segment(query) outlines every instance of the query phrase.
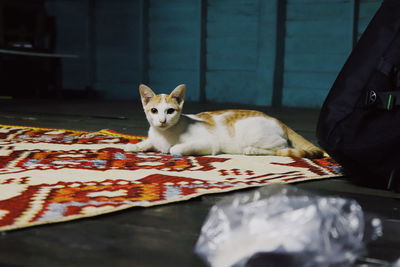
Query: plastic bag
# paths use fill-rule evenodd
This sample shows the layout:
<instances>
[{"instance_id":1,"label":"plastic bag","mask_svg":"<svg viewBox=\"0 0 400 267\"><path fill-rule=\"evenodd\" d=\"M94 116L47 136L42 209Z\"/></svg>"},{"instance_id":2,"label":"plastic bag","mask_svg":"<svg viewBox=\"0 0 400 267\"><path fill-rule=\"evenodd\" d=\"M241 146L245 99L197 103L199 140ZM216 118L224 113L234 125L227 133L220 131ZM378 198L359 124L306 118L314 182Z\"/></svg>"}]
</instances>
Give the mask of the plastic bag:
<instances>
[{"instance_id":1,"label":"plastic bag","mask_svg":"<svg viewBox=\"0 0 400 267\"><path fill-rule=\"evenodd\" d=\"M213 267L272 266L350 266L365 249L365 239L372 239L382 234L380 218L372 218L367 226L361 206L355 201L337 197L329 197L317 196L292 186L278 185L270 185L249 194L239 194L228 200L224 200L212 207L203 227L195 248L195 252L205 259Z\"/></svg>"}]
</instances>

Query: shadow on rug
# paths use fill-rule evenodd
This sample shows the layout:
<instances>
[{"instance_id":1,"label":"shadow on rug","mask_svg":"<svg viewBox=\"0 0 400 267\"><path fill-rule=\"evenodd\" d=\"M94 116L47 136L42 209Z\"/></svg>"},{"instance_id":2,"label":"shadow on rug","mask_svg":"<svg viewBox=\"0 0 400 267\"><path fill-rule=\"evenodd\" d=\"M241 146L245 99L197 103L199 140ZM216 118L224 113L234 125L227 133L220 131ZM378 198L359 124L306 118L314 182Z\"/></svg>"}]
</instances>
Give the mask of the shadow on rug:
<instances>
[{"instance_id":1,"label":"shadow on rug","mask_svg":"<svg viewBox=\"0 0 400 267\"><path fill-rule=\"evenodd\" d=\"M8 230L93 216L136 206L150 206L186 200L200 195L224 192L274 183L288 183L341 176L340 166L330 158L311 159L268 156L258 156L226 155L195 157L174 157L170 155L158 153L127 153L122 149L126 143L137 143L142 137L122 134L109 130L93 132L0 125L0 231Z\"/></svg>"}]
</instances>

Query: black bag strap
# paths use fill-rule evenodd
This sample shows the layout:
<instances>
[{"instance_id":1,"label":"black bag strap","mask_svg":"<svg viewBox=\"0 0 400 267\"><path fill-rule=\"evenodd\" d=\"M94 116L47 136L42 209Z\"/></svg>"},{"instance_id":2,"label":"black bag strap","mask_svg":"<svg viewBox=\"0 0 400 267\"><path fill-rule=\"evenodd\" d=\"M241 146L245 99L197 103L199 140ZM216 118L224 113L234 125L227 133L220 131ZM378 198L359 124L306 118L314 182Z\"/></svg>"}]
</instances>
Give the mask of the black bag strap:
<instances>
[{"instance_id":1,"label":"black bag strap","mask_svg":"<svg viewBox=\"0 0 400 267\"><path fill-rule=\"evenodd\" d=\"M386 75L390 75L393 70L399 66L400 62L400 30L398 30L393 40L389 46L386 53L383 56L377 67L377 69Z\"/></svg>"},{"instance_id":2,"label":"black bag strap","mask_svg":"<svg viewBox=\"0 0 400 267\"><path fill-rule=\"evenodd\" d=\"M399 66L400 62L400 43L397 50L392 53L393 55L391 58L389 55L388 59L382 57L377 67L377 70L381 73L388 77L393 76L390 78L394 81L393 82L395 88L400 88L400 70ZM396 60L389 60L391 59L398 59Z\"/></svg>"},{"instance_id":3,"label":"black bag strap","mask_svg":"<svg viewBox=\"0 0 400 267\"><path fill-rule=\"evenodd\" d=\"M368 84L369 88L366 92L365 100L364 104L368 107L374 107L390 111L396 106L400 106L400 29L396 34L383 56L380 59L376 67L377 74L376 72ZM378 73L382 74L391 81L391 85L386 88L370 88L372 87L379 87L373 84L380 84L381 75Z\"/></svg>"}]
</instances>

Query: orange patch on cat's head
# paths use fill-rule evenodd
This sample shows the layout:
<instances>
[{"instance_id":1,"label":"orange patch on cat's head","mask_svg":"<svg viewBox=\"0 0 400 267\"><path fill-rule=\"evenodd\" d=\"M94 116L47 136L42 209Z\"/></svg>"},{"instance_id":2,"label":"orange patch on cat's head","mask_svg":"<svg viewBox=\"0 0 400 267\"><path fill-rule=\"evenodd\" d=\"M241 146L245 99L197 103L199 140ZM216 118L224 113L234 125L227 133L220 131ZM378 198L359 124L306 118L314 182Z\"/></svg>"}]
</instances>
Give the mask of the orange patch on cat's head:
<instances>
[{"instance_id":1,"label":"orange patch on cat's head","mask_svg":"<svg viewBox=\"0 0 400 267\"><path fill-rule=\"evenodd\" d=\"M183 107L184 100L186 88L185 84L178 85L169 95L163 94L155 94L151 88L143 84L139 85L139 90L143 107L144 109L149 110L164 101L168 104L174 106L177 110L181 110Z\"/></svg>"},{"instance_id":2,"label":"orange patch on cat's head","mask_svg":"<svg viewBox=\"0 0 400 267\"><path fill-rule=\"evenodd\" d=\"M146 111L150 111L153 108L160 104L163 100L163 95L159 94L161 95L155 95L150 98L147 103L143 105L143 106Z\"/></svg>"}]
</instances>

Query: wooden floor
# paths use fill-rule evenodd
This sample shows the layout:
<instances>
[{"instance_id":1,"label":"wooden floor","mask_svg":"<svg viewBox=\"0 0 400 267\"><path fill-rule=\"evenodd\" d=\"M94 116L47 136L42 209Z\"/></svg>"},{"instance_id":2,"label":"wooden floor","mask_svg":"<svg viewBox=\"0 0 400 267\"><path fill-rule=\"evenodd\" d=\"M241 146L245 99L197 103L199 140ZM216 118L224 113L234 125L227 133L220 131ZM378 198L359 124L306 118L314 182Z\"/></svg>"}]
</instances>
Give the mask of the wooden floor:
<instances>
[{"instance_id":1,"label":"wooden floor","mask_svg":"<svg viewBox=\"0 0 400 267\"><path fill-rule=\"evenodd\" d=\"M230 194L217 194L204 196L188 201L148 208L134 208L106 215L62 223L53 224L0 233L0 266L136 266L140 267L155 266L180 266L184 267L207 266L192 252L205 218L212 204ZM96 131L107 128L130 134L146 135L148 126L141 108L137 103L122 102L31 100L22 101L10 100L0 100L0 124L7 124ZM391 192L360 187L352 184L342 178L294 184L295 186L325 195L341 196L357 200L367 214L378 216L383 220L384 236L371 243L364 258L380 262L391 262L400 257L400 195ZM315 127L318 116L318 110L298 109L264 109L256 106L256 108L280 119L315 143ZM227 108L255 108L230 105L203 105L186 103L186 113ZM364 265L360 263L355 266L385 266L383 265Z\"/></svg>"}]
</instances>

